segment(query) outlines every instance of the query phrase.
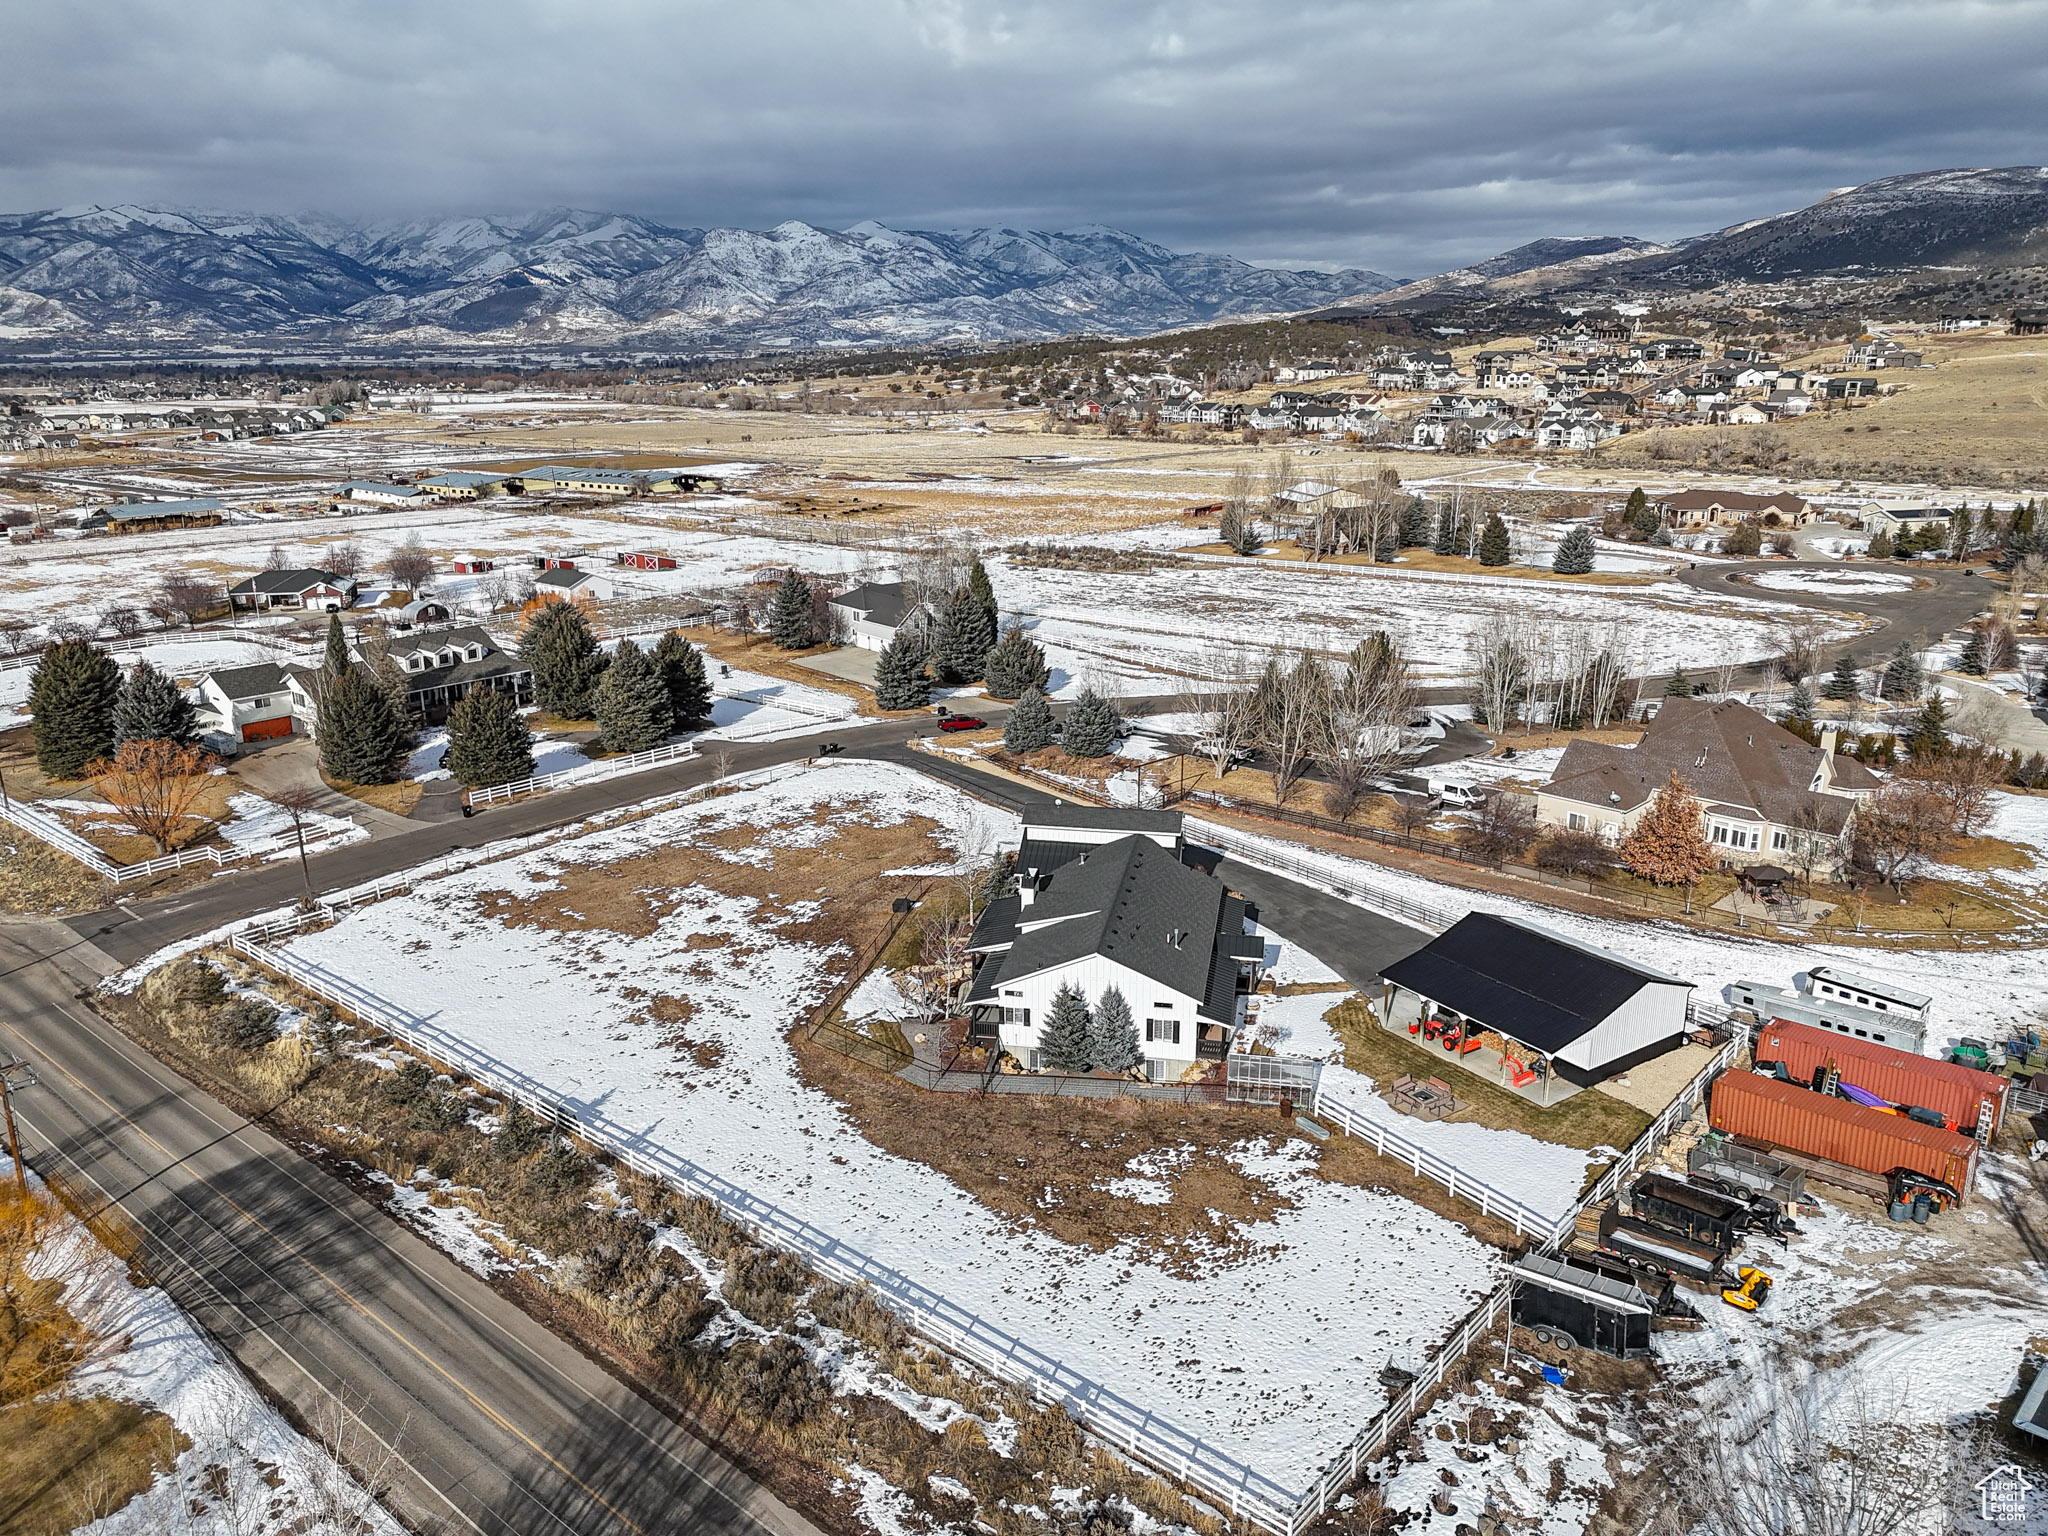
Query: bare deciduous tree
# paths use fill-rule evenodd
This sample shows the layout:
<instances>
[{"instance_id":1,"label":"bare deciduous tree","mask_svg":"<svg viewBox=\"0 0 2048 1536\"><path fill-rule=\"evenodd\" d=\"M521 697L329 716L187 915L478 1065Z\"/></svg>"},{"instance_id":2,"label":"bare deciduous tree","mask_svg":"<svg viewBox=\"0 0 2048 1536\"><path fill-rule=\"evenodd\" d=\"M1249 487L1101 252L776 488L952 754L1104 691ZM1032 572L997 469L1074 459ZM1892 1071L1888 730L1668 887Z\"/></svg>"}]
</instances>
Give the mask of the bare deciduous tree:
<instances>
[{"instance_id":1,"label":"bare deciduous tree","mask_svg":"<svg viewBox=\"0 0 2048 1536\"><path fill-rule=\"evenodd\" d=\"M321 553L322 567L344 583L356 580L364 572L367 562L366 552L359 540L351 536L326 546Z\"/></svg>"},{"instance_id":2,"label":"bare deciduous tree","mask_svg":"<svg viewBox=\"0 0 2048 1536\"><path fill-rule=\"evenodd\" d=\"M159 585L151 606L165 617L166 622L173 620L182 621L189 627L194 626L223 600L219 584L205 577L187 571L175 571L166 575Z\"/></svg>"},{"instance_id":3,"label":"bare deciduous tree","mask_svg":"<svg viewBox=\"0 0 2048 1536\"><path fill-rule=\"evenodd\" d=\"M1507 735L1530 683L1534 628L1521 609L1505 605L1494 610L1474 634L1470 643L1475 665L1474 702L1486 724L1498 737Z\"/></svg>"},{"instance_id":4,"label":"bare deciduous tree","mask_svg":"<svg viewBox=\"0 0 2048 1536\"><path fill-rule=\"evenodd\" d=\"M394 588L416 592L430 581L433 573L433 560L424 549L417 533L412 533L388 555L383 563L383 569Z\"/></svg>"},{"instance_id":5,"label":"bare deciduous tree","mask_svg":"<svg viewBox=\"0 0 2048 1536\"><path fill-rule=\"evenodd\" d=\"M206 784L212 757L199 746L181 746L166 739L125 741L112 759L103 759L91 769L95 789L114 809L119 820L137 834L151 839L159 855L168 854L173 836L182 830Z\"/></svg>"}]
</instances>

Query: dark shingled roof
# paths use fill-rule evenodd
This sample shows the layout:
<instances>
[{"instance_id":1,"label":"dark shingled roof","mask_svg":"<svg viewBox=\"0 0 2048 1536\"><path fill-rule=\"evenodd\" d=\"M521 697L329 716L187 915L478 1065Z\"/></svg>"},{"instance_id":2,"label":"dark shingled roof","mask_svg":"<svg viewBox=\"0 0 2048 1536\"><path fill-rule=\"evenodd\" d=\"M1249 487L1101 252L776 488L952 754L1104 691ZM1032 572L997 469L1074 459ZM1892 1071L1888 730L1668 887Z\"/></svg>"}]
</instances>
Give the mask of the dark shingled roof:
<instances>
[{"instance_id":1,"label":"dark shingled roof","mask_svg":"<svg viewBox=\"0 0 2048 1536\"><path fill-rule=\"evenodd\" d=\"M1535 927L1476 911L1418 950L1385 968L1382 979L1417 993L1539 1051L1555 1054L1588 1032L1650 983L1690 984L1650 968Z\"/></svg>"},{"instance_id":2,"label":"dark shingled roof","mask_svg":"<svg viewBox=\"0 0 2048 1536\"><path fill-rule=\"evenodd\" d=\"M349 584L323 570L311 568L294 568L259 572L235 584L228 590L235 594L258 594L267 596L296 595L318 585L328 585L344 590Z\"/></svg>"},{"instance_id":3,"label":"dark shingled roof","mask_svg":"<svg viewBox=\"0 0 2048 1536\"><path fill-rule=\"evenodd\" d=\"M910 583L900 582L882 583L870 582L861 584L831 598L833 604L863 615L869 621L892 629L901 625L919 604L915 592Z\"/></svg>"},{"instance_id":4,"label":"dark shingled roof","mask_svg":"<svg viewBox=\"0 0 2048 1536\"><path fill-rule=\"evenodd\" d=\"M1099 953L1181 994L1203 1000L1203 1015L1232 1020L1238 959L1261 959L1264 941L1244 933L1245 905L1211 877L1181 864L1175 853L1137 834L1097 847L1046 877L1028 909L1012 894L989 904L969 945L976 951L1006 951L982 964L971 1001L993 998L999 985Z\"/></svg>"},{"instance_id":5,"label":"dark shingled roof","mask_svg":"<svg viewBox=\"0 0 2048 1536\"><path fill-rule=\"evenodd\" d=\"M259 663L240 667L214 670L206 675L229 699L242 699L286 691L289 676L282 667L272 663Z\"/></svg>"}]
</instances>

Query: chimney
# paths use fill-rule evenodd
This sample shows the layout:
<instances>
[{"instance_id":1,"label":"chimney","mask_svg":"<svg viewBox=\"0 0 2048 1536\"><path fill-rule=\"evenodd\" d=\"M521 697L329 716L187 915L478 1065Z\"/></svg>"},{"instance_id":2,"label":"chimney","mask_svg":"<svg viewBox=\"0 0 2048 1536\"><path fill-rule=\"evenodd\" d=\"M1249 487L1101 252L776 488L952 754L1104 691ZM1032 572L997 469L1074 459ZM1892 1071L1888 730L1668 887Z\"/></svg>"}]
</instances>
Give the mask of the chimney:
<instances>
[{"instance_id":1,"label":"chimney","mask_svg":"<svg viewBox=\"0 0 2048 1536\"><path fill-rule=\"evenodd\" d=\"M1819 748L1823 755L1833 755L1836 750L1838 735L1838 727L1831 725L1822 728L1819 743Z\"/></svg>"}]
</instances>

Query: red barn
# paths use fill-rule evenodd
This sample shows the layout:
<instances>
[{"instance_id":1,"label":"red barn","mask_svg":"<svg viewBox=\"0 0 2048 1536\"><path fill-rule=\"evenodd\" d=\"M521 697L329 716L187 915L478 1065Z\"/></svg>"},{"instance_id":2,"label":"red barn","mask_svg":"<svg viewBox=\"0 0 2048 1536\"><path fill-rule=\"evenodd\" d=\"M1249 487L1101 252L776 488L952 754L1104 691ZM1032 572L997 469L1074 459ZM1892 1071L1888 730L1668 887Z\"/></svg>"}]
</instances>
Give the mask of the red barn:
<instances>
[{"instance_id":1,"label":"red barn","mask_svg":"<svg viewBox=\"0 0 2048 1536\"><path fill-rule=\"evenodd\" d=\"M618 563L641 570L673 570L678 568L678 560L672 556L651 552L625 552L615 556Z\"/></svg>"}]
</instances>

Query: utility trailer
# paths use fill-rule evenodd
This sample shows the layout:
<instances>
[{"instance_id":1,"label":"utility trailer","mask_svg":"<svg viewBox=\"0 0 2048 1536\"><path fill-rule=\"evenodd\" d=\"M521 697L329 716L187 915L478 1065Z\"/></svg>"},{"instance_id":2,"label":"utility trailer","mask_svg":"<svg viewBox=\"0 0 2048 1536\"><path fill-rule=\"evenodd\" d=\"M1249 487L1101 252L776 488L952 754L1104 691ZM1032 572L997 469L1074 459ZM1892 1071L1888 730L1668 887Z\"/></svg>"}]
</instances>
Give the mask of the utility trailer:
<instances>
[{"instance_id":1,"label":"utility trailer","mask_svg":"<svg viewBox=\"0 0 2048 1536\"><path fill-rule=\"evenodd\" d=\"M1667 1174L1651 1173L1640 1177L1629 1189L1628 1202L1633 1214L1647 1221L1729 1253L1747 1235L1767 1236L1782 1242L1798 1231L1784 1216L1779 1203L1767 1197L1751 1197L1747 1191L1733 1196Z\"/></svg>"},{"instance_id":2,"label":"utility trailer","mask_svg":"<svg viewBox=\"0 0 2048 1536\"><path fill-rule=\"evenodd\" d=\"M1790 1163L1739 1143L1720 1132L1709 1132L1687 1155L1687 1169L1697 1183L1731 1194L1747 1193L1767 1196L1786 1208L1809 1202L1804 1171Z\"/></svg>"},{"instance_id":3,"label":"utility trailer","mask_svg":"<svg viewBox=\"0 0 2048 1536\"><path fill-rule=\"evenodd\" d=\"M1718 1289L1722 1282L1722 1265L1727 1253L1716 1245L1698 1242L1608 1207L1599 1218L1597 1242L1602 1249L1627 1260L1647 1263L1692 1289L1704 1292Z\"/></svg>"},{"instance_id":4,"label":"utility trailer","mask_svg":"<svg viewBox=\"0 0 2048 1536\"><path fill-rule=\"evenodd\" d=\"M1513 1321L1564 1352L1580 1346L1623 1360L1643 1357L1651 1353L1651 1326L1657 1308L1638 1286L1586 1267L1537 1254L1529 1254L1514 1266Z\"/></svg>"}]
</instances>

